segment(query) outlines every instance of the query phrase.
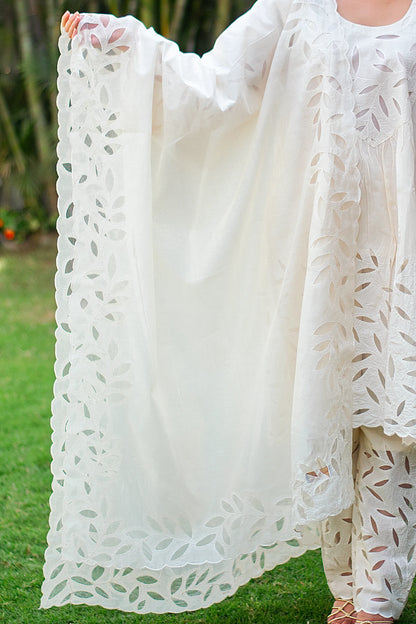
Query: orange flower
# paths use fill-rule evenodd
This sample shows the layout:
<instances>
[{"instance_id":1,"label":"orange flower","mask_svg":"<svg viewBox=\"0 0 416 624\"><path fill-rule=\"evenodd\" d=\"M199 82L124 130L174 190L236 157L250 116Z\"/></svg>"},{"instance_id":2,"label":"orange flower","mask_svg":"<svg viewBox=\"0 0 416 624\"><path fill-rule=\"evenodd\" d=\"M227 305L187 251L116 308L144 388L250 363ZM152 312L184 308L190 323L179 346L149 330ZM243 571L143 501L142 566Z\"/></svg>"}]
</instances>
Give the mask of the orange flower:
<instances>
[{"instance_id":1,"label":"orange flower","mask_svg":"<svg viewBox=\"0 0 416 624\"><path fill-rule=\"evenodd\" d=\"M4 235L7 240L13 240L15 237L15 233L12 229L6 228L4 231Z\"/></svg>"},{"instance_id":2,"label":"orange flower","mask_svg":"<svg viewBox=\"0 0 416 624\"><path fill-rule=\"evenodd\" d=\"M3 219L0 218L0 227L1 229L4 225L4 223Z\"/></svg>"}]
</instances>

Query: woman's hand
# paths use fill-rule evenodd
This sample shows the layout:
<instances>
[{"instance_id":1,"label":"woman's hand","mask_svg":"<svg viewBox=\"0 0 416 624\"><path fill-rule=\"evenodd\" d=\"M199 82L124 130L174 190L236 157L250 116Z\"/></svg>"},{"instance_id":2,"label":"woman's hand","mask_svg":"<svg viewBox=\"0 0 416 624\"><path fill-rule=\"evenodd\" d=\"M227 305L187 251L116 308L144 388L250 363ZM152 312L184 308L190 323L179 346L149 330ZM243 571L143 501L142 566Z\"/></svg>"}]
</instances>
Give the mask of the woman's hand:
<instances>
[{"instance_id":1,"label":"woman's hand","mask_svg":"<svg viewBox=\"0 0 416 624\"><path fill-rule=\"evenodd\" d=\"M62 29L66 31L71 39L77 34L78 30L78 26L81 18L80 13L76 12L72 14L67 10L62 17L61 24Z\"/></svg>"}]
</instances>

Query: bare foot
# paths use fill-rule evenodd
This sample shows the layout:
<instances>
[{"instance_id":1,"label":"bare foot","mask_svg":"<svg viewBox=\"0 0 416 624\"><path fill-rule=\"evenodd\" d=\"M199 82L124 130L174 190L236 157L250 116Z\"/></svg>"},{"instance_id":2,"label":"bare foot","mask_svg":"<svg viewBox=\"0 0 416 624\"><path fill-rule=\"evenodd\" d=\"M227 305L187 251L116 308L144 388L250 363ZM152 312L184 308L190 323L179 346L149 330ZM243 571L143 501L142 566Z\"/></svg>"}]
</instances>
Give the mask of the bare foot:
<instances>
[{"instance_id":1,"label":"bare foot","mask_svg":"<svg viewBox=\"0 0 416 624\"><path fill-rule=\"evenodd\" d=\"M334 604L330 615L329 615L327 620L328 624L355 624L355 612L354 607L351 601L341 600L336 600Z\"/></svg>"},{"instance_id":2,"label":"bare foot","mask_svg":"<svg viewBox=\"0 0 416 624\"><path fill-rule=\"evenodd\" d=\"M356 616L356 624L367 622L373 622L379 624L393 624L393 618L385 618L379 615L375 614L370 614L363 611L359 611Z\"/></svg>"}]
</instances>

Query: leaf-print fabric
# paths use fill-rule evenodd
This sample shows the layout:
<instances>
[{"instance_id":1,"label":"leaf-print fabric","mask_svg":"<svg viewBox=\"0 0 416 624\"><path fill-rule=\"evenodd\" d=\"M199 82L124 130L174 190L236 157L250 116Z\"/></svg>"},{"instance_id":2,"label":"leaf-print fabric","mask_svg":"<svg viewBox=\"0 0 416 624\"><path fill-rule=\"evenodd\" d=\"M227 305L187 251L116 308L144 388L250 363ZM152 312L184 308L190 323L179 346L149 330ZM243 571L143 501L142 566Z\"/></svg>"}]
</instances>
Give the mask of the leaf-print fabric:
<instances>
[{"instance_id":1,"label":"leaf-print fabric","mask_svg":"<svg viewBox=\"0 0 416 624\"><path fill-rule=\"evenodd\" d=\"M320 543L319 523L353 504L352 430L362 425L380 426L411 444L416 438L414 413L416 345L415 336L416 215L414 110L415 76L413 57L416 2L400 26L360 31L340 19L335 0L258 0L248 13L229 27L204 57L179 52L179 48L129 16L83 15L76 38L61 37L59 69L58 223L56 380L53 407L53 489L42 607L81 602L141 613L191 610L205 607L234 593L242 583Z\"/></svg>"},{"instance_id":2,"label":"leaf-print fabric","mask_svg":"<svg viewBox=\"0 0 416 624\"><path fill-rule=\"evenodd\" d=\"M405 605L416 571L416 558L414 554L416 546L416 448L403 445L399 436L386 436L380 428L363 427L355 430L354 439L355 500L353 505L336 516L329 518L322 523L322 555L328 584L334 597L353 600L356 610L398 619Z\"/></svg>"}]
</instances>

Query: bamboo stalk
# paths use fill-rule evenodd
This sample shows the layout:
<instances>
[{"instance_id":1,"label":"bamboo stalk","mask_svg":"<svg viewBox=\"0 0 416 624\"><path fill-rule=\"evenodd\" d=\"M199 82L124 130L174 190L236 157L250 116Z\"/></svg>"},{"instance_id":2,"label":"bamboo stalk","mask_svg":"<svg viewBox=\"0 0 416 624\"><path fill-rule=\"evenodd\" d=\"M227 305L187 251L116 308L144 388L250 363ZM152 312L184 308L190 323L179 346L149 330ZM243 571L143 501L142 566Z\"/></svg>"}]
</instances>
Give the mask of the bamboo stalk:
<instances>
[{"instance_id":1,"label":"bamboo stalk","mask_svg":"<svg viewBox=\"0 0 416 624\"><path fill-rule=\"evenodd\" d=\"M178 40L183 18L184 16L187 0L176 0L174 7L173 17L171 23L169 37L176 41Z\"/></svg>"},{"instance_id":2,"label":"bamboo stalk","mask_svg":"<svg viewBox=\"0 0 416 624\"><path fill-rule=\"evenodd\" d=\"M117 0L108 0L107 2L109 10L110 13L117 16L119 15L119 8Z\"/></svg>"},{"instance_id":3,"label":"bamboo stalk","mask_svg":"<svg viewBox=\"0 0 416 624\"><path fill-rule=\"evenodd\" d=\"M217 14L215 24L215 29L214 33L216 38L228 25L230 20L231 8L231 0L217 0Z\"/></svg>"},{"instance_id":4,"label":"bamboo stalk","mask_svg":"<svg viewBox=\"0 0 416 624\"><path fill-rule=\"evenodd\" d=\"M48 44L48 51L51 67L51 69L56 67L58 57L57 48L57 40L59 36L59 28L58 9L54 1L55 0L46 0L46 37ZM56 106L57 90L56 74L54 70L53 78L52 75L49 84L50 105L53 130L56 131L57 125L57 108Z\"/></svg>"},{"instance_id":5,"label":"bamboo stalk","mask_svg":"<svg viewBox=\"0 0 416 624\"><path fill-rule=\"evenodd\" d=\"M0 87L0 118L7 140L10 150L13 155L17 170L21 175L25 170L25 158L20 146L18 138L15 131L10 112L3 94Z\"/></svg>"},{"instance_id":6,"label":"bamboo stalk","mask_svg":"<svg viewBox=\"0 0 416 624\"><path fill-rule=\"evenodd\" d=\"M154 25L154 7L153 0L141 0L140 7L139 16L142 22L148 27Z\"/></svg>"},{"instance_id":7,"label":"bamboo stalk","mask_svg":"<svg viewBox=\"0 0 416 624\"><path fill-rule=\"evenodd\" d=\"M169 5L169 0L160 0L160 34L165 37L169 37L169 12L170 14Z\"/></svg>"},{"instance_id":8,"label":"bamboo stalk","mask_svg":"<svg viewBox=\"0 0 416 624\"><path fill-rule=\"evenodd\" d=\"M139 3L138 0L127 0L126 3L126 10L125 12L134 16L138 16L138 7Z\"/></svg>"},{"instance_id":9,"label":"bamboo stalk","mask_svg":"<svg viewBox=\"0 0 416 624\"><path fill-rule=\"evenodd\" d=\"M34 74L32 70L32 59L36 58L34 47L30 32L28 14L28 6L26 0L15 0L14 4L16 9L18 33L22 59L23 75L26 94L30 115L34 125L35 140L39 159L46 172L50 169L51 157L54 153L51 147L51 143L49 139L49 131L43 107L40 91ZM55 183L52 175L46 179L45 187L46 191L48 212L51 214L55 207L56 203Z\"/></svg>"}]
</instances>

